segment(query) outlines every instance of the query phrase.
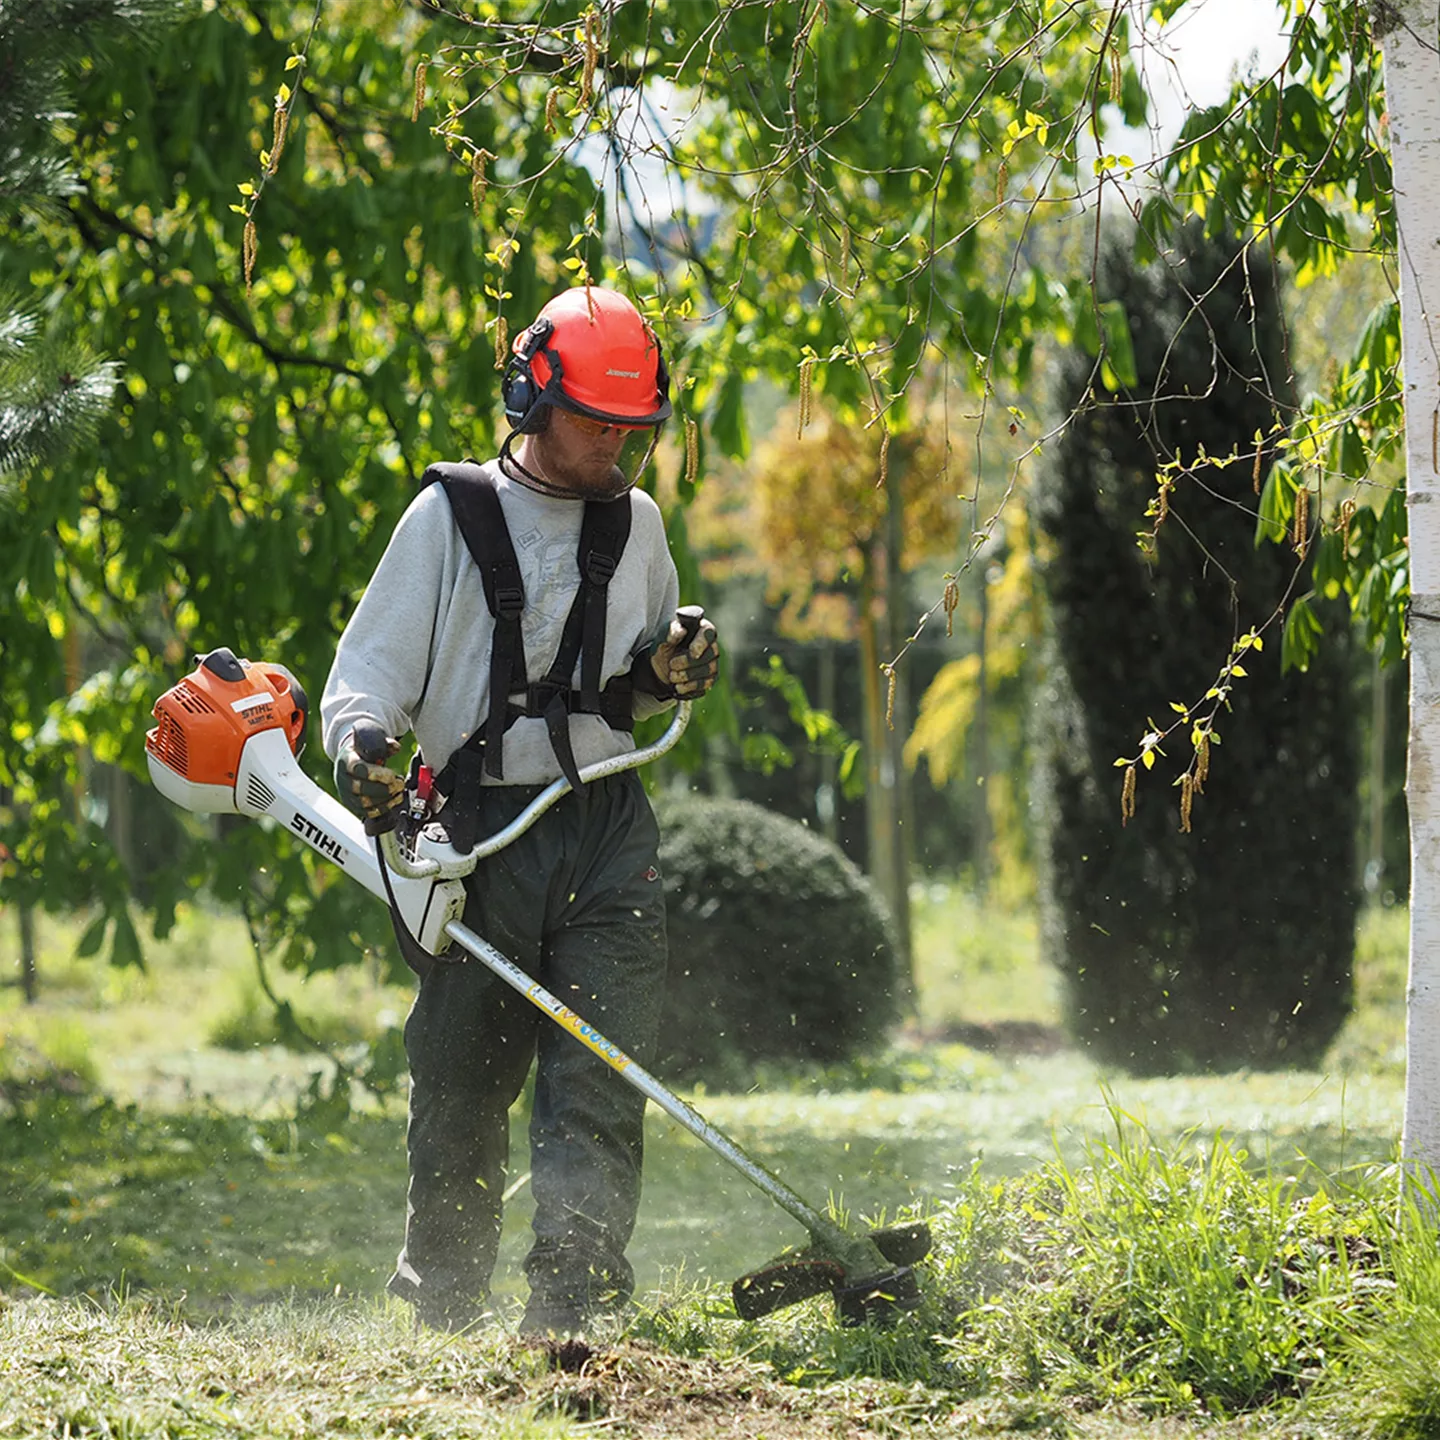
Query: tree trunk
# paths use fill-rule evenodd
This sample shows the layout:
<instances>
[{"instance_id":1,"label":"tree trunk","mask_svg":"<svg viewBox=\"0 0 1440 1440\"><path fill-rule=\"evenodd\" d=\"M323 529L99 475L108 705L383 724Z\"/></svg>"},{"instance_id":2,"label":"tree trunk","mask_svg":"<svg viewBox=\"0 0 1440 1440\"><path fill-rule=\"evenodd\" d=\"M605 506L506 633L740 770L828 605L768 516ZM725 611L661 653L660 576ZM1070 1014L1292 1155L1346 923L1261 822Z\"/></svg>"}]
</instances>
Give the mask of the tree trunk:
<instances>
[{"instance_id":1,"label":"tree trunk","mask_svg":"<svg viewBox=\"0 0 1440 1440\"><path fill-rule=\"evenodd\" d=\"M821 782L817 796L817 815L825 838L838 845L840 796L839 763L836 754L826 751L820 757ZM834 641L821 639L819 655L819 708L832 716L836 713L837 699L837 670Z\"/></svg>"},{"instance_id":2,"label":"tree trunk","mask_svg":"<svg viewBox=\"0 0 1440 1440\"><path fill-rule=\"evenodd\" d=\"M1440 456L1440 366L1437 362L1435 321L1440 314L1440 69L1437 59L1434 7L1430 0L1407 0L1395 8L1399 24L1382 36L1397 223L1406 422L1407 492L1412 593L1410 722L1407 777L1411 854L1410 973L1407 1001L1407 1067L1403 1151L1412 1179L1435 1201L1433 1174L1440 1169L1440 816L1436 788L1440 754Z\"/></svg>"},{"instance_id":3,"label":"tree trunk","mask_svg":"<svg viewBox=\"0 0 1440 1440\"><path fill-rule=\"evenodd\" d=\"M914 990L909 889L913 845L913 810L910 793L910 773L904 762L904 745L910 730L910 703L909 664L901 663L892 675L885 734L885 770L881 780L890 788L890 822L893 828L888 887L900 950L901 970L907 981L907 1004L913 1008ZM909 631L903 558L904 511L901 484L906 461L902 447L892 447L886 474L885 581L885 632L889 659L894 659L903 650Z\"/></svg>"},{"instance_id":4,"label":"tree trunk","mask_svg":"<svg viewBox=\"0 0 1440 1440\"><path fill-rule=\"evenodd\" d=\"M988 592L988 563L983 561L979 569L979 620L977 642L977 695L974 734L975 748L974 771L978 792L974 854L976 889L982 897L988 895L992 877L993 833L989 805L989 782L990 772L988 723L988 627L989 615Z\"/></svg>"},{"instance_id":5,"label":"tree trunk","mask_svg":"<svg viewBox=\"0 0 1440 1440\"><path fill-rule=\"evenodd\" d=\"M861 586L859 627L861 656L866 784L867 871L884 900L899 934L908 912L908 893L899 897L894 885L902 862L897 855L899 833L897 797L887 729L885 680L881 673L880 645L885 636L874 579L875 557L873 548L865 556ZM913 1007L913 987L906 948L897 957L900 1008L907 1012Z\"/></svg>"},{"instance_id":6,"label":"tree trunk","mask_svg":"<svg viewBox=\"0 0 1440 1440\"><path fill-rule=\"evenodd\" d=\"M107 831L120 865L132 888L137 871L137 860L134 840L132 780L127 771L114 765L107 776L108 803Z\"/></svg>"},{"instance_id":7,"label":"tree trunk","mask_svg":"<svg viewBox=\"0 0 1440 1440\"><path fill-rule=\"evenodd\" d=\"M864 556L860 587L859 624L863 733L866 782L865 806L867 847L866 869L889 904L888 878L892 871L890 852L892 833L888 812L889 792L883 783L886 748L884 717L884 698L880 668L878 625L876 613L878 604L873 577L873 555Z\"/></svg>"},{"instance_id":8,"label":"tree trunk","mask_svg":"<svg viewBox=\"0 0 1440 1440\"><path fill-rule=\"evenodd\" d=\"M1372 674L1371 732L1369 737L1367 842L1362 883L1367 899L1372 903L1382 894L1385 875L1385 816L1389 671L1381 665L1378 652L1374 658Z\"/></svg>"},{"instance_id":9,"label":"tree trunk","mask_svg":"<svg viewBox=\"0 0 1440 1440\"><path fill-rule=\"evenodd\" d=\"M21 967L21 986L26 1003L35 1004L38 997L38 975L33 907L23 902L18 905L19 936Z\"/></svg>"}]
</instances>

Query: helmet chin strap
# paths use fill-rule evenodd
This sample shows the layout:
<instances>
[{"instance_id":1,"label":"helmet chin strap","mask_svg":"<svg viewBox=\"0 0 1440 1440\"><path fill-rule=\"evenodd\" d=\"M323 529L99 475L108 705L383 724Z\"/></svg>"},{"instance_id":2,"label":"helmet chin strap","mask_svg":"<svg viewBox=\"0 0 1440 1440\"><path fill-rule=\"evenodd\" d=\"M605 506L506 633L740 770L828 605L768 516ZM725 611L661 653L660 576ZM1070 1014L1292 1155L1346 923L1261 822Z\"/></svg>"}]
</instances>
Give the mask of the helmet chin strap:
<instances>
[{"instance_id":1,"label":"helmet chin strap","mask_svg":"<svg viewBox=\"0 0 1440 1440\"><path fill-rule=\"evenodd\" d=\"M565 487L536 474L521 463L513 452L513 442L517 432L513 431L505 437L500 448L501 465L517 482L537 492L554 498L611 500L616 499L633 489L635 482L626 478L618 466L612 468L612 475L619 482L601 493L588 493Z\"/></svg>"}]
</instances>

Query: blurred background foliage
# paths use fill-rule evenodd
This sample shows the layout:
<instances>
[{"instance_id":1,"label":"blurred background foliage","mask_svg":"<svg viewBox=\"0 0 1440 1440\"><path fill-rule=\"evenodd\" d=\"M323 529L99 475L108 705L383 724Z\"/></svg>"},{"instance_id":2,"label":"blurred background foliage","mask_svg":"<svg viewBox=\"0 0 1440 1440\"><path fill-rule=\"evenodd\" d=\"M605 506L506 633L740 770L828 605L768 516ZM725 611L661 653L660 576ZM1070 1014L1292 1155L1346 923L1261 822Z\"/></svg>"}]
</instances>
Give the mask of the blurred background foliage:
<instances>
[{"instance_id":1,"label":"blurred background foliage","mask_svg":"<svg viewBox=\"0 0 1440 1440\"><path fill-rule=\"evenodd\" d=\"M1045 682L1038 570L1047 548L1027 505L1039 453L1064 426L1074 399L1056 377L1066 350L1086 356L1091 393L1125 410L1137 382L1133 314L1092 285L1100 201L1135 200L1139 249L1163 252L1183 212L1204 207L1211 230L1253 235L1277 160L1205 112L1129 196L1103 137L1148 116L1132 31L1144 19L1107 6L1070 6L1043 25L1005 0L950 10L677 0L613 7L420 0L378 9L363 0L41 0L0 34L27 85L2 97L7 147L0 168L0 546L15 582L0 597L0 898L26 931L36 908L84 914L79 950L132 966L189 899L247 911L257 951L303 971L337 969L367 950L390 972L383 911L300 847L256 824L195 821L162 802L143 779L150 702L212 645L287 663L318 696L344 622L427 462L494 451L499 353L555 289L589 279L629 290L655 320L670 363L678 414L646 485L662 500L685 591L720 617L725 679L657 784L758 801L822 831L868 872L893 916L901 973L911 965L910 888L939 875L1024 906L1036 891L1031 785ZM1301 398L1281 405L1257 517L1299 576L1285 634L1263 663L1311 663L1310 597L1345 597L1385 659L1399 660L1406 567L1395 467L1397 321L1376 256L1391 246L1377 70L1361 7L1337 3L1329 29L1295 19L1293 71L1248 82L1282 133L1293 224L1276 238L1275 263L1295 294L1283 350ZM1356 661L1362 751L1358 878L1375 897L1404 895L1400 680ZM1303 490L1316 543L1290 545ZM1170 695L1135 696L1132 731ZM305 762L323 783L327 766L312 743Z\"/></svg>"}]
</instances>

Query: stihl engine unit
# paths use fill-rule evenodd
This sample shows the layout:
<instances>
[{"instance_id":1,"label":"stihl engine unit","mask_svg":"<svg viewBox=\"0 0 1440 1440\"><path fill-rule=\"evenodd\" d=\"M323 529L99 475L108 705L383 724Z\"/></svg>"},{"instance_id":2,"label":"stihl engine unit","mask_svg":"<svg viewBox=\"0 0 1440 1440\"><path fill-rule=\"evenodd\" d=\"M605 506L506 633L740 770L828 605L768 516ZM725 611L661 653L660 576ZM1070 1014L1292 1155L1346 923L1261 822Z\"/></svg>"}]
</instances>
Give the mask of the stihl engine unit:
<instances>
[{"instance_id":1,"label":"stihl engine unit","mask_svg":"<svg viewBox=\"0 0 1440 1440\"><path fill-rule=\"evenodd\" d=\"M474 859L456 854L438 830L426 829L415 838L415 859L432 861L434 866L409 864L405 869L421 873L387 872L361 821L309 779L297 762L307 718L306 694L284 665L238 659L229 648L219 648L200 658L197 668L155 702L156 725L146 736L147 761L153 782L163 795L189 811L267 817L296 835L382 900L395 905L409 932L425 950L438 954L451 946L444 927L463 913L464 893L459 878L441 878L442 872L469 870Z\"/></svg>"},{"instance_id":2,"label":"stihl engine unit","mask_svg":"<svg viewBox=\"0 0 1440 1440\"><path fill-rule=\"evenodd\" d=\"M913 1266L930 1251L930 1233L922 1221L856 1235L813 1207L550 992L462 922L465 874L523 833L572 786L564 777L548 785L510 824L463 854L451 846L441 824L429 823L424 771L416 793L407 791L401 824L376 835L311 780L296 763L308 715L304 690L284 666L239 659L226 647L200 657L196 670L163 695L153 708L158 724L146 734L147 759L154 784L168 798L190 811L270 817L390 905L397 924L428 953L479 961L545 1013L805 1227L811 1243L734 1282L732 1293L738 1315L750 1320L817 1294L830 1293L845 1324L880 1321L921 1303ZM690 705L682 701L664 735L651 745L586 766L578 772L582 784L644 764L671 749L688 726ZM693 632L702 612L690 606L678 612Z\"/></svg>"}]
</instances>

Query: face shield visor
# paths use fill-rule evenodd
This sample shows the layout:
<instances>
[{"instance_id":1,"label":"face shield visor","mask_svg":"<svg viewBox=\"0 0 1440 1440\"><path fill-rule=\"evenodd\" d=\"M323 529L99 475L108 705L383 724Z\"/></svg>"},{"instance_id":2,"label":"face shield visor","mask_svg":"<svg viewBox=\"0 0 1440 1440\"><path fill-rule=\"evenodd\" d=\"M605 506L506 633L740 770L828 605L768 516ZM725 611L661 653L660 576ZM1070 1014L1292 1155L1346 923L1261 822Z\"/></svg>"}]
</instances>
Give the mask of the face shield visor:
<instances>
[{"instance_id":1,"label":"face shield visor","mask_svg":"<svg viewBox=\"0 0 1440 1440\"><path fill-rule=\"evenodd\" d=\"M570 431L567 449L578 450L597 465L603 457L608 457L613 468L623 476L623 489L628 489L640 481L653 462L661 428L660 424L638 424L564 406L553 407L549 423L552 431L557 427Z\"/></svg>"}]
</instances>

